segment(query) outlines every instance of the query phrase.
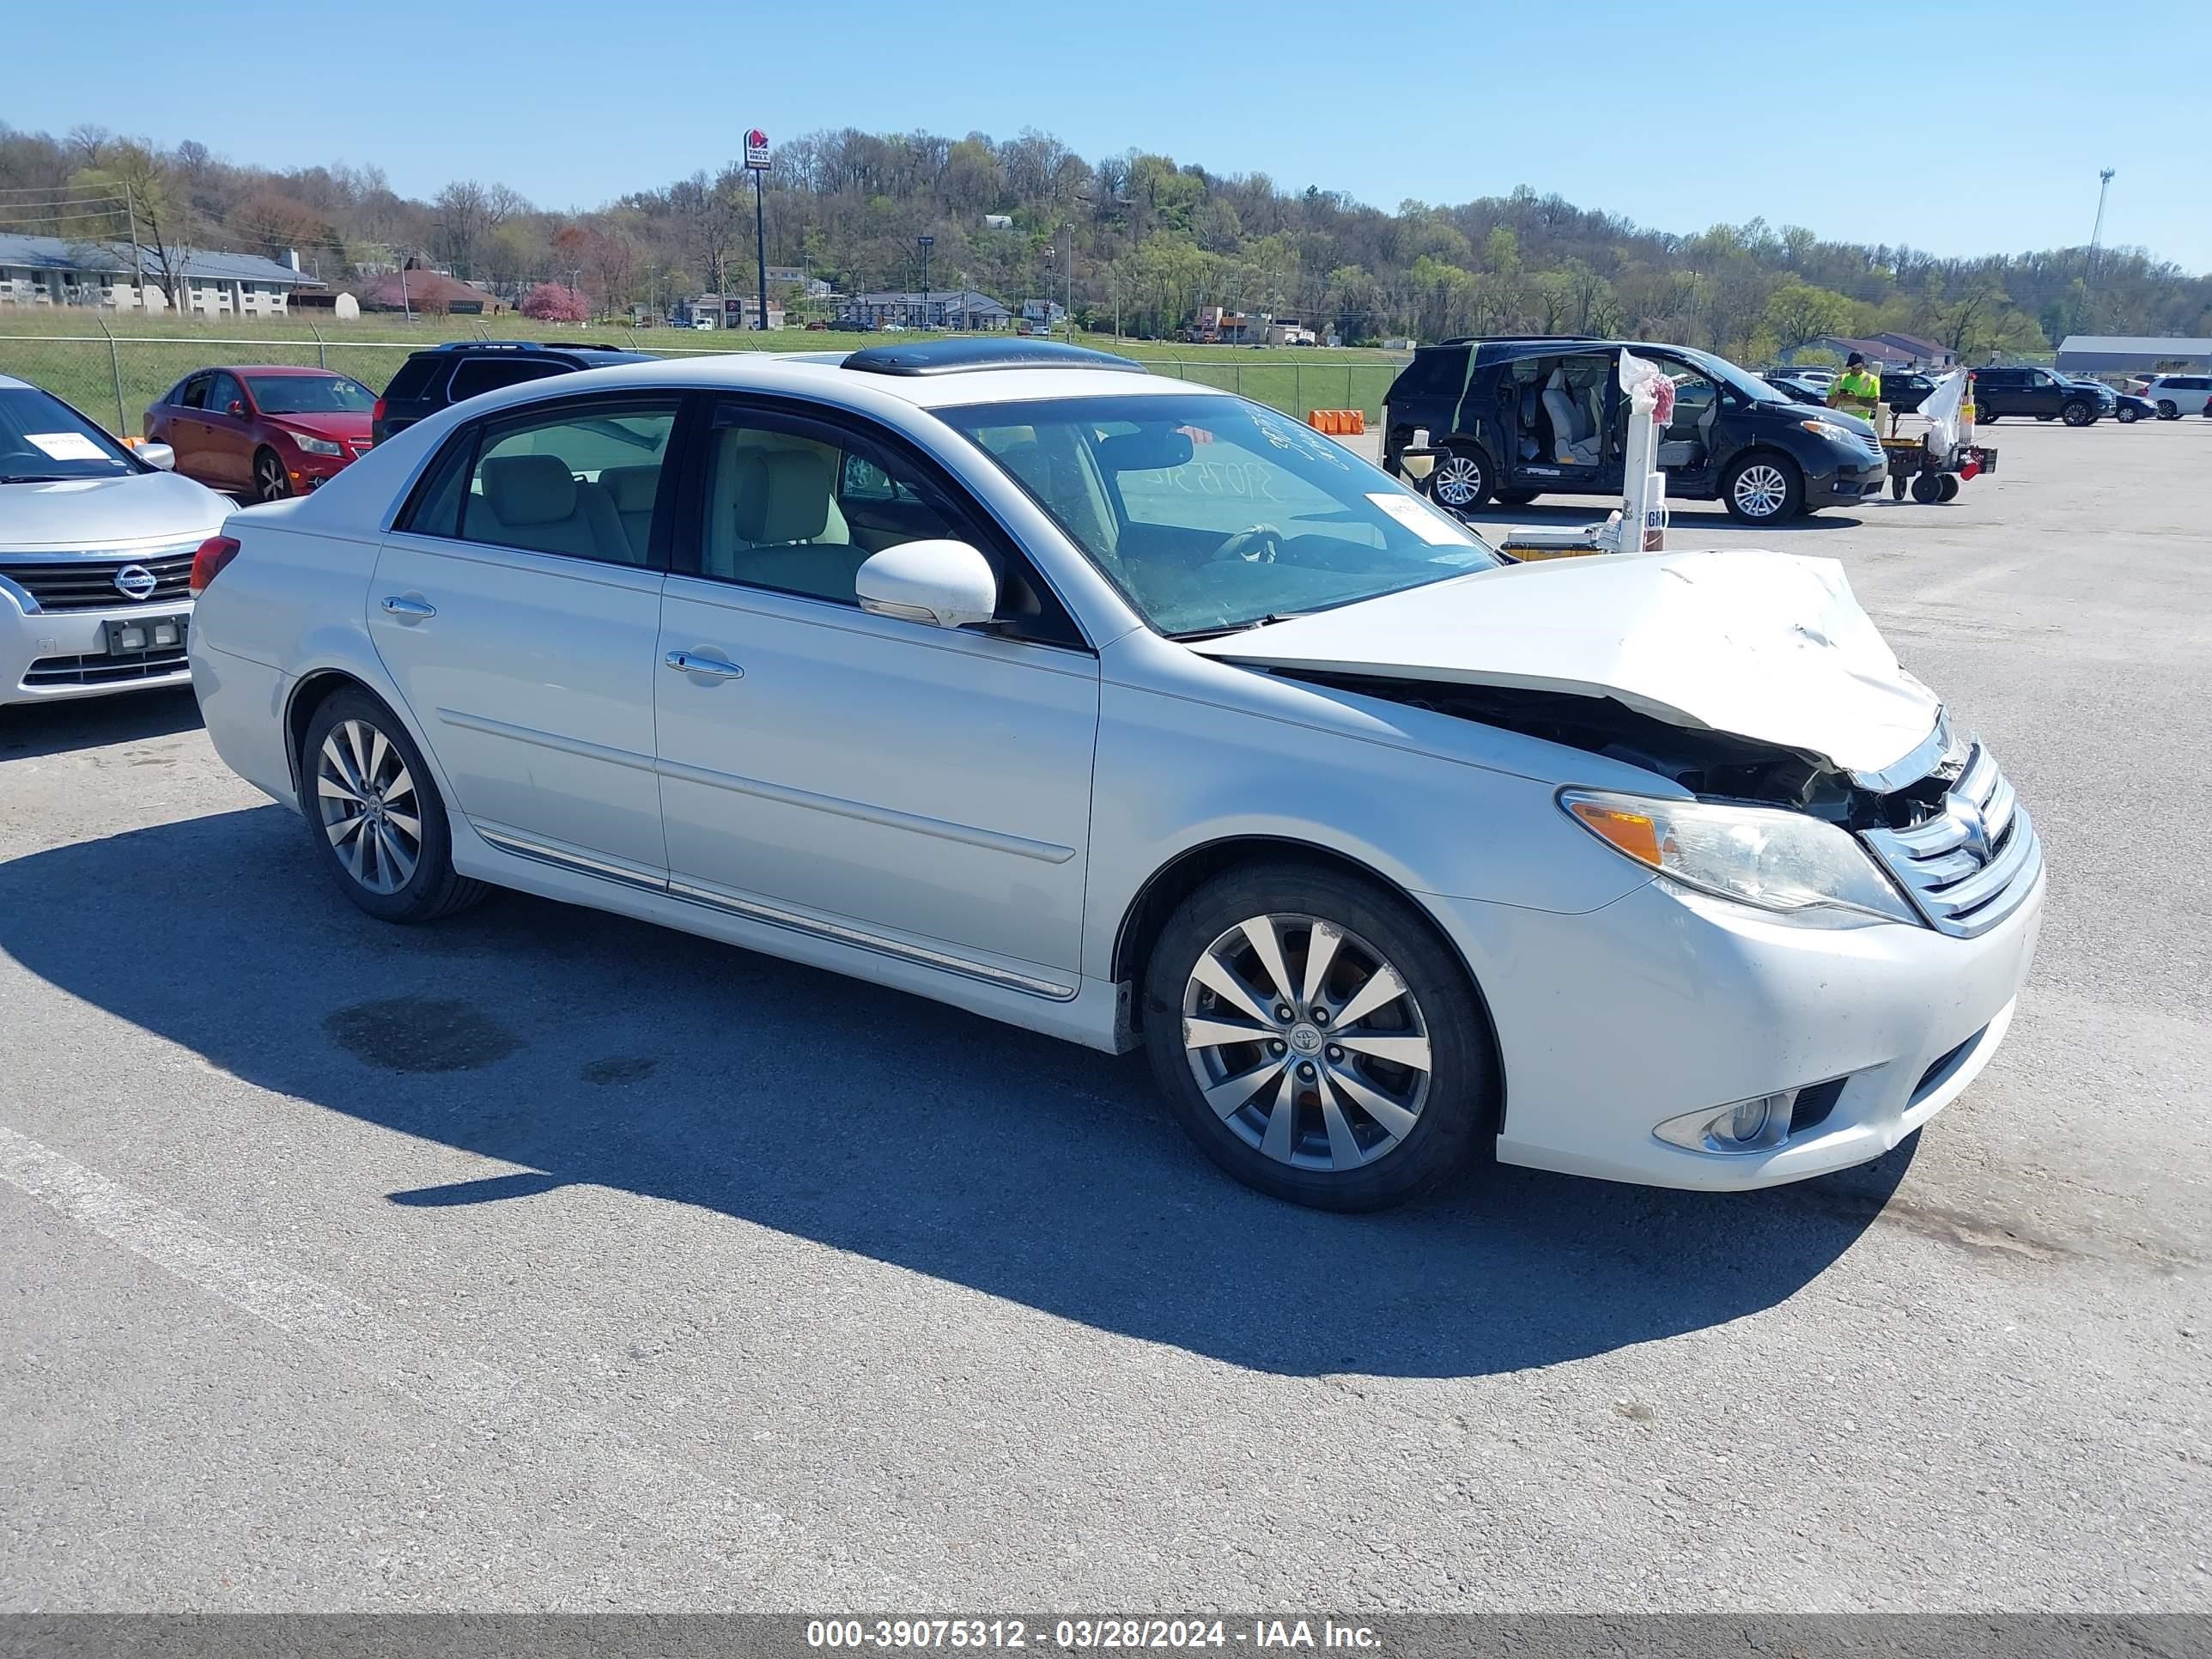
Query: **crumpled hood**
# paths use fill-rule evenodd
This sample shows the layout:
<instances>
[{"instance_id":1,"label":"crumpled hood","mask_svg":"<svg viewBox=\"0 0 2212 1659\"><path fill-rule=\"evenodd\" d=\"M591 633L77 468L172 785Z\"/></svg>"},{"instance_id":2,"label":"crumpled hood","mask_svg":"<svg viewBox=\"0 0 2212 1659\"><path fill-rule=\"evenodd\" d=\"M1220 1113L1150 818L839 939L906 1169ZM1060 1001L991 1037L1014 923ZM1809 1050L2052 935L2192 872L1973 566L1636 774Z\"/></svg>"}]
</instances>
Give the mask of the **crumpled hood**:
<instances>
[{"instance_id":1,"label":"crumpled hood","mask_svg":"<svg viewBox=\"0 0 2212 1659\"><path fill-rule=\"evenodd\" d=\"M265 415L263 418L267 424L292 432L304 433L331 441L342 440L366 447L371 438L372 419L368 414L319 413L307 414Z\"/></svg>"},{"instance_id":2,"label":"crumpled hood","mask_svg":"<svg viewBox=\"0 0 2212 1659\"><path fill-rule=\"evenodd\" d=\"M1818 755L1845 772L1877 773L1927 740L1942 708L1939 699L1901 666L1855 598L1838 562L1759 551L1710 551L1643 556L1602 556L1502 568L1191 645L1189 648L1217 659L1262 666L1502 686L1608 697L1673 725L1725 732Z\"/></svg>"},{"instance_id":3,"label":"crumpled hood","mask_svg":"<svg viewBox=\"0 0 2212 1659\"><path fill-rule=\"evenodd\" d=\"M235 507L229 500L184 477L166 471L38 483L0 484L0 547L19 550L98 550L158 540L178 541L213 536Z\"/></svg>"}]
</instances>

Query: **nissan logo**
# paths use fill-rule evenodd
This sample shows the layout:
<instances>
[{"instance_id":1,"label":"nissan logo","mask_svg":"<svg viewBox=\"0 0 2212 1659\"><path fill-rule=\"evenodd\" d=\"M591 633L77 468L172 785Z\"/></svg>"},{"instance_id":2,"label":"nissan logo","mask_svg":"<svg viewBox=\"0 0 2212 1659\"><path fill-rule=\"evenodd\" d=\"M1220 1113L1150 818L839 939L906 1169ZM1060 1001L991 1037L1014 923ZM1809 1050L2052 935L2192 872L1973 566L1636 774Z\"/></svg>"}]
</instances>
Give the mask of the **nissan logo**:
<instances>
[{"instance_id":1,"label":"nissan logo","mask_svg":"<svg viewBox=\"0 0 2212 1659\"><path fill-rule=\"evenodd\" d=\"M139 564L128 564L118 570L112 579L114 586L128 599L143 601L153 594L157 586L157 580L152 572Z\"/></svg>"},{"instance_id":2,"label":"nissan logo","mask_svg":"<svg viewBox=\"0 0 2212 1659\"><path fill-rule=\"evenodd\" d=\"M1954 796L1948 806L1948 815L1960 830L1963 838L1963 849L1979 864L1986 866L1990 862L1991 852L1990 838L1986 821L1978 807L1972 803Z\"/></svg>"}]
</instances>

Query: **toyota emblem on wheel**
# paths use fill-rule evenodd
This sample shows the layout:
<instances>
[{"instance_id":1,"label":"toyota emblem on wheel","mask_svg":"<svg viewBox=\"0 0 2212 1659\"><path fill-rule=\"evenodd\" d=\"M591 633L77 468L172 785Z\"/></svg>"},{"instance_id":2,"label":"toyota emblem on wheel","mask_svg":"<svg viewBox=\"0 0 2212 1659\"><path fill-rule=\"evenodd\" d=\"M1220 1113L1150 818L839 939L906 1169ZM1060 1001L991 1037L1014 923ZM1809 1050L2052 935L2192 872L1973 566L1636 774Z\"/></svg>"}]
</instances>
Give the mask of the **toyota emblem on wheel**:
<instances>
[{"instance_id":1,"label":"toyota emblem on wheel","mask_svg":"<svg viewBox=\"0 0 2212 1659\"><path fill-rule=\"evenodd\" d=\"M118 570L112 579L113 586L123 594L131 599L142 601L152 596L157 586L157 578L144 567L137 564L128 564Z\"/></svg>"}]
</instances>

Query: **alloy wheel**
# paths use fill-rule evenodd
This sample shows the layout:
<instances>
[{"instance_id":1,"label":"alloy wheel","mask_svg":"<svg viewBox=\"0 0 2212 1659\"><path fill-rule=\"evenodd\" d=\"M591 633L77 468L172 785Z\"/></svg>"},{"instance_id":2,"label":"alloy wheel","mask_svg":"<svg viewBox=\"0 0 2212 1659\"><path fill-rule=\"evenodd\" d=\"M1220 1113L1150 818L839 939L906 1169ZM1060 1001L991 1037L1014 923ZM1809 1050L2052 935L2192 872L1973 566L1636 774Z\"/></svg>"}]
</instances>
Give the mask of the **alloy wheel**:
<instances>
[{"instance_id":1,"label":"alloy wheel","mask_svg":"<svg viewBox=\"0 0 2212 1659\"><path fill-rule=\"evenodd\" d=\"M2065 424L2075 427L2086 426L2094 419L2094 410L2086 404L2072 403L2066 405L2063 412L2063 418Z\"/></svg>"},{"instance_id":2,"label":"alloy wheel","mask_svg":"<svg viewBox=\"0 0 2212 1659\"><path fill-rule=\"evenodd\" d=\"M1464 509L1478 506L1483 498L1486 483L1483 466L1477 459L1460 453L1447 455L1437 466L1432 481L1432 492L1436 499L1445 506Z\"/></svg>"},{"instance_id":3,"label":"alloy wheel","mask_svg":"<svg viewBox=\"0 0 2212 1659\"><path fill-rule=\"evenodd\" d=\"M1788 481L1778 466L1760 461L1741 470L1730 491L1737 508L1748 519L1765 519L1775 516L1782 508L1788 495Z\"/></svg>"},{"instance_id":4,"label":"alloy wheel","mask_svg":"<svg viewBox=\"0 0 2212 1659\"><path fill-rule=\"evenodd\" d=\"M255 461L254 471L255 492L258 500L265 502L284 499L289 493L288 481L281 458L265 452Z\"/></svg>"},{"instance_id":5,"label":"alloy wheel","mask_svg":"<svg viewBox=\"0 0 2212 1659\"><path fill-rule=\"evenodd\" d=\"M346 719L331 730L316 757L316 796L321 823L340 863L353 880L372 893L389 896L405 885L414 874L422 852L421 809L411 774L398 747L369 721Z\"/></svg>"},{"instance_id":6,"label":"alloy wheel","mask_svg":"<svg viewBox=\"0 0 2212 1659\"><path fill-rule=\"evenodd\" d=\"M1414 1129L1431 1089L1432 1060L1428 1030L1417 999L1403 975L1376 947L1355 933L1310 915L1255 915L1223 933L1200 955L1187 981L1182 1000L1182 1038L1187 1061L1204 1097L1225 1126L1266 1157L1294 1168L1337 1173L1372 1164L1395 1150Z\"/></svg>"}]
</instances>

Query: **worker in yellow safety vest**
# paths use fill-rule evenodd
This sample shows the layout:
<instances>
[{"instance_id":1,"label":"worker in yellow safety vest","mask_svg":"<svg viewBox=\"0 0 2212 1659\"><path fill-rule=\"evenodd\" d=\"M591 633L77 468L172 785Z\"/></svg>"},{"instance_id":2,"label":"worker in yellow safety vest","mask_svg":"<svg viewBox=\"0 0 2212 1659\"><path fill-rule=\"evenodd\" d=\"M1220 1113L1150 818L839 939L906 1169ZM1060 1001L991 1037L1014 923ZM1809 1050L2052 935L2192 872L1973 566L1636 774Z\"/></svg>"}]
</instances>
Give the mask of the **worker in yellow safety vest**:
<instances>
[{"instance_id":1,"label":"worker in yellow safety vest","mask_svg":"<svg viewBox=\"0 0 2212 1659\"><path fill-rule=\"evenodd\" d=\"M1880 378L1866 364L1863 356L1855 351L1849 356L1844 370L1832 384L1826 400L1828 407L1875 422L1881 392Z\"/></svg>"}]
</instances>

